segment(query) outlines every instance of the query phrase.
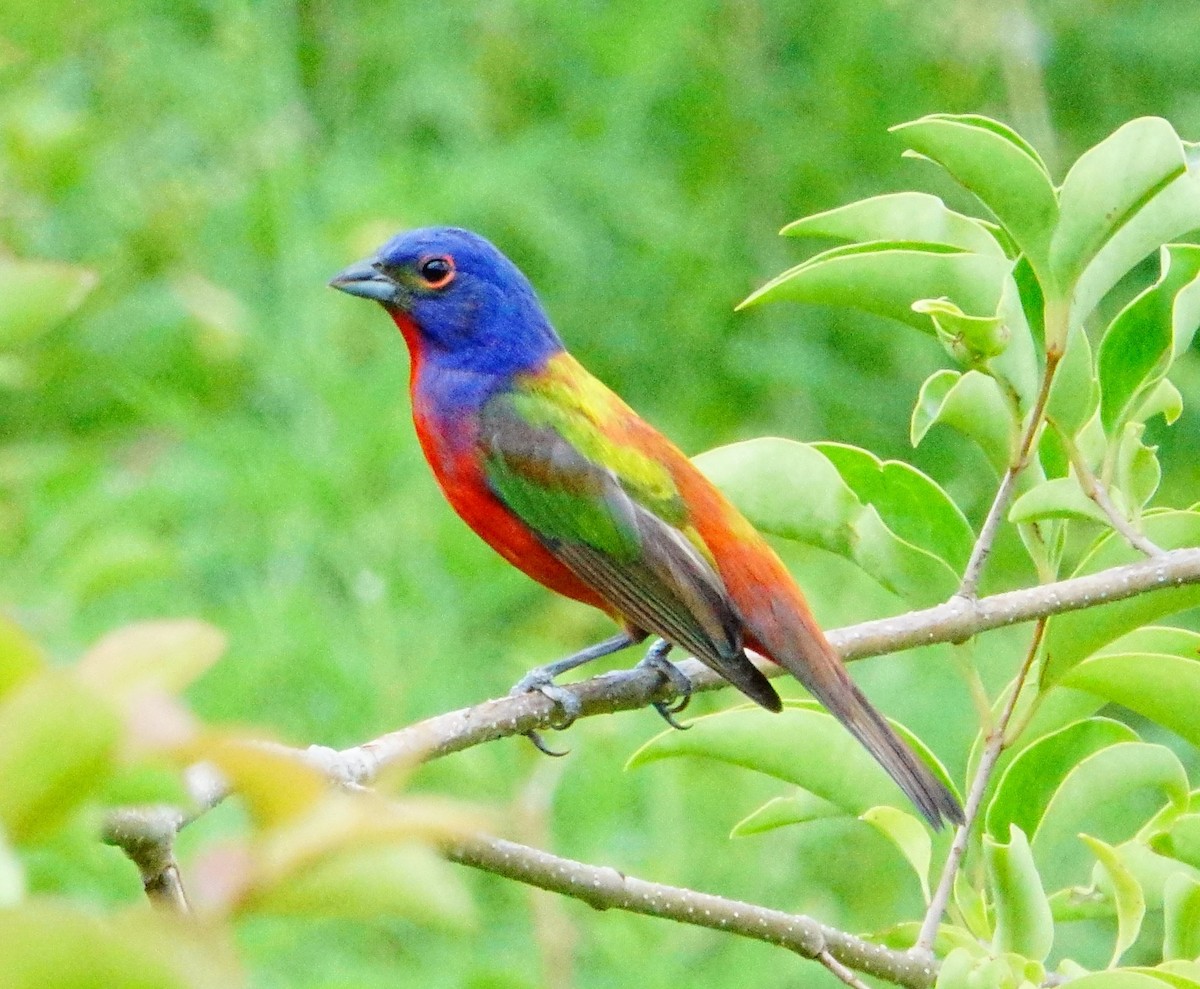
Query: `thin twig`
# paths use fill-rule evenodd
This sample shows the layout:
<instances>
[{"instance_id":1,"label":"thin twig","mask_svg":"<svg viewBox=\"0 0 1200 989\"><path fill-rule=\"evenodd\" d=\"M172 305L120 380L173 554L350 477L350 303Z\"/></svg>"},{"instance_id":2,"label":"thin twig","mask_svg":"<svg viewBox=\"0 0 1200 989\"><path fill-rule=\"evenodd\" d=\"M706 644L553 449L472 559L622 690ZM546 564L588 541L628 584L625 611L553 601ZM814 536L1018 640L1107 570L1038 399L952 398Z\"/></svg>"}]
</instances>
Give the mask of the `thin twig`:
<instances>
[{"instance_id":1,"label":"thin twig","mask_svg":"<svg viewBox=\"0 0 1200 989\"><path fill-rule=\"evenodd\" d=\"M1159 557L1165 552L1137 529L1114 504L1104 484L1094 474L1071 437L1060 433L1072 466L1083 491L1101 510L1107 517L1112 526L1133 548L1149 557Z\"/></svg>"},{"instance_id":2,"label":"thin twig","mask_svg":"<svg viewBox=\"0 0 1200 989\"><path fill-rule=\"evenodd\" d=\"M1037 398L1014 458L1003 477L970 556L957 595L968 600L976 599L983 569L1014 491L1017 479L1028 463L1043 419L1053 379L1062 354L1052 351L1047 353L1043 377Z\"/></svg>"},{"instance_id":3,"label":"thin twig","mask_svg":"<svg viewBox=\"0 0 1200 989\"><path fill-rule=\"evenodd\" d=\"M966 850L968 840L996 764L1005 745L1005 734L1027 676L1033 664L1044 635L1046 619L1042 618L1037 623L1025 658L1012 686L1012 690L1000 715L988 734L986 744L968 794L964 811L965 821L957 830L936 889L928 907L914 950L919 953L931 953L940 923L949 901L956 875Z\"/></svg>"},{"instance_id":4,"label":"thin twig","mask_svg":"<svg viewBox=\"0 0 1200 989\"><path fill-rule=\"evenodd\" d=\"M599 910L615 909L682 922L779 945L813 960L824 953L841 965L913 989L925 989L934 983L937 966L933 961L867 941L824 925L812 918L627 876L612 868L592 866L495 837L476 835L448 846L447 857L462 864L580 900Z\"/></svg>"},{"instance_id":5,"label":"thin twig","mask_svg":"<svg viewBox=\"0 0 1200 989\"><path fill-rule=\"evenodd\" d=\"M970 600L977 597L979 580L1011 498L1014 487L1021 468L1011 465L1004 474L994 499L973 548L957 593L959 597Z\"/></svg>"},{"instance_id":6,"label":"thin twig","mask_svg":"<svg viewBox=\"0 0 1200 989\"><path fill-rule=\"evenodd\" d=\"M841 963L827 950L818 953L815 959L841 981L852 989L870 989L856 975L852 970Z\"/></svg>"}]
</instances>

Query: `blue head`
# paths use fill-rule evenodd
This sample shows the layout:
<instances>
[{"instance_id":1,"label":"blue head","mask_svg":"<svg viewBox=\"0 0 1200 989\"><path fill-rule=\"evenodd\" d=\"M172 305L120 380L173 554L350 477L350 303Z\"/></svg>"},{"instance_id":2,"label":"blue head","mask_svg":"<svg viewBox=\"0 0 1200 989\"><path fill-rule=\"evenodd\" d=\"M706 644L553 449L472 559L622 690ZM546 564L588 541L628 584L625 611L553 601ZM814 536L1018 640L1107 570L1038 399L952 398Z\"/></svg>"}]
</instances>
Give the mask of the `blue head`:
<instances>
[{"instance_id":1,"label":"blue head","mask_svg":"<svg viewBox=\"0 0 1200 989\"><path fill-rule=\"evenodd\" d=\"M540 367L548 357L564 349L527 279L509 259L485 238L460 228L432 227L403 232L390 240L372 257L348 267L332 279L329 285L342 291L379 302L401 326L417 360L446 369L455 368L503 377Z\"/></svg>"}]
</instances>

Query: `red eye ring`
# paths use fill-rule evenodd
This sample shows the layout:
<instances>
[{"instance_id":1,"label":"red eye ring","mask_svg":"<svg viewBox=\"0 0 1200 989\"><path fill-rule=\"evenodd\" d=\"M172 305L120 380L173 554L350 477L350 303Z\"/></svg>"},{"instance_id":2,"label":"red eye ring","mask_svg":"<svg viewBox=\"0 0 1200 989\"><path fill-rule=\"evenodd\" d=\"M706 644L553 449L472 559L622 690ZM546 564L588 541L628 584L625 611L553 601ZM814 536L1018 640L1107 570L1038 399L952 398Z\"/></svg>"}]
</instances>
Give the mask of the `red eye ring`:
<instances>
[{"instance_id":1,"label":"red eye ring","mask_svg":"<svg viewBox=\"0 0 1200 989\"><path fill-rule=\"evenodd\" d=\"M452 257L448 255L435 255L420 259L418 266L418 273L429 289L444 289L454 278L457 271Z\"/></svg>"}]
</instances>

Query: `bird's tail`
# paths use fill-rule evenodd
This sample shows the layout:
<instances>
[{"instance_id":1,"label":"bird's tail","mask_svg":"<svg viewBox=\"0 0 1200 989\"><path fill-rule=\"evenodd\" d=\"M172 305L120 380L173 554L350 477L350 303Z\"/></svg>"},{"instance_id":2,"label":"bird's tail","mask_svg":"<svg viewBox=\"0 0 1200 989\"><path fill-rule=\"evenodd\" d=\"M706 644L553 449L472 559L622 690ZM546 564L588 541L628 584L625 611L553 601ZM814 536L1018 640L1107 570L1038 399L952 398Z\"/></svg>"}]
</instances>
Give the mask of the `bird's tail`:
<instances>
[{"instance_id":1,"label":"bird's tail","mask_svg":"<svg viewBox=\"0 0 1200 989\"><path fill-rule=\"evenodd\" d=\"M864 746L889 774L934 828L940 828L944 820L956 825L964 822L964 814L958 800L948 788L897 734L888 722L872 705L849 676L840 658L814 622L804 622L800 633L789 637L788 648L773 650L767 647L771 657L791 672L827 710L837 718Z\"/></svg>"}]
</instances>

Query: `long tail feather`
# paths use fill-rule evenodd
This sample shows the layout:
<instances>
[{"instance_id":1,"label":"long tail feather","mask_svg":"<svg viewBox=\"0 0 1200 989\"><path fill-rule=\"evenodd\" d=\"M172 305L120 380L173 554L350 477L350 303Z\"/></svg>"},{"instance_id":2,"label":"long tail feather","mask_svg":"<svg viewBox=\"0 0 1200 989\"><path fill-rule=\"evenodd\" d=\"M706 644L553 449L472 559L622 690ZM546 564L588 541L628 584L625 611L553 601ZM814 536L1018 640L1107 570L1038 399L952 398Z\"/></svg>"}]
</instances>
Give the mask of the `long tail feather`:
<instances>
[{"instance_id":1,"label":"long tail feather","mask_svg":"<svg viewBox=\"0 0 1200 989\"><path fill-rule=\"evenodd\" d=\"M939 829L945 820L956 825L964 822L963 808L949 789L897 734L888 722L872 705L849 676L840 658L814 624L792 638L791 648L771 651L771 657L791 672L829 712L835 716L864 746L889 774L932 826Z\"/></svg>"}]
</instances>

